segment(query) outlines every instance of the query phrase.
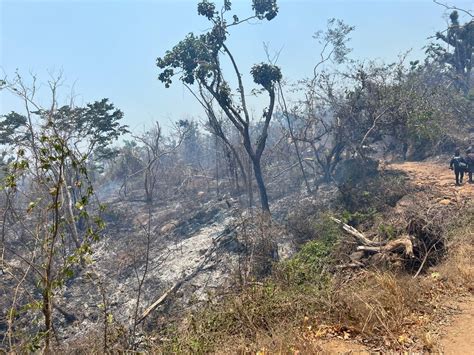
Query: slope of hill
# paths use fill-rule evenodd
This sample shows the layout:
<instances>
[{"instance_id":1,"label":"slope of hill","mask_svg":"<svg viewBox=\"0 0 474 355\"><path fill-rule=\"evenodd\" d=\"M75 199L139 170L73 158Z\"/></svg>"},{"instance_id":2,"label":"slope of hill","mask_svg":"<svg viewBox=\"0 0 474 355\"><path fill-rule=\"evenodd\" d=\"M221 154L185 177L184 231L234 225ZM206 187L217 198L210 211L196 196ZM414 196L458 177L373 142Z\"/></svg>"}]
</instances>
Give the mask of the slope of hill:
<instances>
[{"instance_id":1,"label":"slope of hill","mask_svg":"<svg viewBox=\"0 0 474 355\"><path fill-rule=\"evenodd\" d=\"M429 161L392 164L382 167L382 176L402 173L412 190L370 223L364 223L363 232L374 240L383 231L389 239L394 237L393 233L409 232L415 255L411 257L403 256L403 250L371 253L366 253L362 262L343 264L344 270L333 272L329 283L311 274L315 264L330 262L324 256L324 242L313 241L292 259L276 269L275 274L267 281L238 290L229 297L203 310L192 317L192 326L184 325L177 340L159 345L159 349L174 349L198 351L278 353L287 352L313 353L321 351L335 353L366 353L372 351L445 351L449 353L458 353L472 348L472 311L474 283L474 246L473 209L474 185L466 183L459 187L454 186L454 174L442 163ZM346 233L341 237L342 253L355 249L351 235Z\"/></svg>"}]
</instances>

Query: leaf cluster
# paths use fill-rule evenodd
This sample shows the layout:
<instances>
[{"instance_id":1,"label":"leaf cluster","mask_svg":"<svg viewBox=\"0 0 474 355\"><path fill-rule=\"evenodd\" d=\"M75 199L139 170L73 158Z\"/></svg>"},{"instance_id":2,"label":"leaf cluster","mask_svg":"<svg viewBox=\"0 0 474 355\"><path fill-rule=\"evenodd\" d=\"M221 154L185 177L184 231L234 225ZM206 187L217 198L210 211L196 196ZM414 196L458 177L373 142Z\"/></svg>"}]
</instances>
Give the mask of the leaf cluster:
<instances>
[{"instance_id":1,"label":"leaf cluster","mask_svg":"<svg viewBox=\"0 0 474 355\"><path fill-rule=\"evenodd\" d=\"M215 3L205 0L198 3L198 14L205 17L214 24L212 29L201 35L189 34L162 57L157 58L156 65L162 70L157 77L168 89L172 83L172 79L176 74L180 74L179 79L186 84L192 85L197 80L202 83L212 79L219 80L221 75L221 69L219 59L219 54L223 49L224 44L228 36L228 27L247 21L253 18L271 20L278 14L278 7L275 0L253 0L252 7L255 15L240 21L236 14L232 16L233 22L228 22L224 16L226 12L231 11L231 1L224 1L224 6L221 12L217 12ZM254 78L255 82L267 87L282 77L278 68L269 65L263 66L259 64L252 69L255 73Z\"/></svg>"},{"instance_id":2,"label":"leaf cluster","mask_svg":"<svg viewBox=\"0 0 474 355\"><path fill-rule=\"evenodd\" d=\"M265 63L261 63L253 66L251 72L253 79L255 83L260 85L268 91L272 91L275 83L279 82L282 78L282 74L280 68L274 65L269 64Z\"/></svg>"},{"instance_id":3,"label":"leaf cluster","mask_svg":"<svg viewBox=\"0 0 474 355\"><path fill-rule=\"evenodd\" d=\"M1 116L0 125L0 145L7 145L24 140L27 136L27 134L20 131L21 128L26 126L27 118L24 116L12 111L9 114Z\"/></svg>"}]
</instances>

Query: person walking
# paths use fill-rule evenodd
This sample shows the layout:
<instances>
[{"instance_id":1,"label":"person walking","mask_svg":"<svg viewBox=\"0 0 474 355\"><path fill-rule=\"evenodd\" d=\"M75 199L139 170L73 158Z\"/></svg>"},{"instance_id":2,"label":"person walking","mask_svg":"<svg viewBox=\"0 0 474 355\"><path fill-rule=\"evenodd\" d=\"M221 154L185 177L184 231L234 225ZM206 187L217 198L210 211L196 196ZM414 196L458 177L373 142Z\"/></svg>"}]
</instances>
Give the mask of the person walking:
<instances>
[{"instance_id":1,"label":"person walking","mask_svg":"<svg viewBox=\"0 0 474 355\"><path fill-rule=\"evenodd\" d=\"M450 170L454 170L456 181L456 186L460 186L462 184L465 170L467 169L467 164L465 160L460 154L460 150L456 148L456 150L453 157L450 162Z\"/></svg>"}]
</instances>

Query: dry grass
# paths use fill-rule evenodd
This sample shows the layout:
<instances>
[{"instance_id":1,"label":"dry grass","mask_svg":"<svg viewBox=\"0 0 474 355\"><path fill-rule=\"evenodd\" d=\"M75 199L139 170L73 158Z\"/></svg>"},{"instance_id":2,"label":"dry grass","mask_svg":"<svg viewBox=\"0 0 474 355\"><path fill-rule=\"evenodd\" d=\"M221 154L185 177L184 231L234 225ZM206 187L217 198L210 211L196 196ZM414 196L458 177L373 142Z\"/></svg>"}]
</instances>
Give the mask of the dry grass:
<instances>
[{"instance_id":1,"label":"dry grass","mask_svg":"<svg viewBox=\"0 0 474 355\"><path fill-rule=\"evenodd\" d=\"M448 253L446 261L444 262L435 269L451 288L458 290L463 289L472 292L474 291L474 262L473 258L474 254L474 202L464 208L464 213L456 220L452 222L447 235Z\"/></svg>"},{"instance_id":2,"label":"dry grass","mask_svg":"<svg viewBox=\"0 0 474 355\"><path fill-rule=\"evenodd\" d=\"M455 294L464 291L473 291L474 273L474 211L472 204L459 211L453 211L451 221L444 220L441 236L445 242L445 253L442 263L415 277L414 273L387 271L372 269L355 273L329 274L326 267L339 248L336 243L338 230L318 226L318 240L307 244L292 260L279 264L268 278L261 282L251 282L251 277L243 286L224 297L217 298L185 320L154 336L155 342L149 345L154 353L272 353L287 354L302 353L309 354L328 349L320 347L325 340L337 338L361 340L378 349L402 351L439 351L436 327L437 321L444 313L442 305ZM247 230L249 239L257 235L275 233L278 226L269 226L256 223L266 227Z\"/></svg>"},{"instance_id":3,"label":"dry grass","mask_svg":"<svg viewBox=\"0 0 474 355\"><path fill-rule=\"evenodd\" d=\"M431 306L426 303L424 289L430 286L408 276L400 278L394 274L372 271L368 271L343 284L332 284L323 290L295 285L285 286L268 283L251 287L212 305L192 318L191 322L179 330L179 336L175 337L169 342L158 345L160 351L168 352L201 353L215 352L220 353L253 353L264 349L269 353L293 353L297 351L304 353L316 353L321 351L320 345L323 339L335 337L366 339L373 344L399 350L412 349L417 337L420 338L425 334L415 335L414 329L421 324L419 316L430 311ZM435 346L426 344L425 348Z\"/></svg>"},{"instance_id":4,"label":"dry grass","mask_svg":"<svg viewBox=\"0 0 474 355\"><path fill-rule=\"evenodd\" d=\"M303 323L308 314L316 313L320 305L320 296L315 292L304 292L291 288L285 288L268 282L264 285L255 285L241 290L221 300L209 305L203 310L189 319L188 323L178 330L171 330L164 338L171 340L160 345L162 350L180 353L206 353L215 351L220 352L237 352L245 350L257 350L262 347L274 349L280 348L284 344L290 345L299 343L288 339L296 340L295 334L299 334L298 329ZM173 338L178 332L179 336ZM226 344L224 349L222 344Z\"/></svg>"},{"instance_id":5,"label":"dry grass","mask_svg":"<svg viewBox=\"0 0 474 355\"><path fill-rule=\"evenodd\" d=\"M334 308L334 314L339 320L362 334L371 335L385 334L396 341L398 335L411 320L410 319L418 305L418 300L420 293L420 284L408 276L402 277L386 272L366 272L355 280L337 288L333 296Z\"/></svg>"},{"instance_id":6,"label":"dry grass","mask_svg":"<svg viewBox=\"0 0 474 355\"><path fill-rule=\"evenodd\" d=\"M445 226L443 238L446 242L447 254L440 265L417 277L410 273L383 271L372 269L353 274L334 275L329 279L317 272L306 274L304 278L294 277L295 271L310 270L315 261L310 256L318 257L322 246L315 244L303 251L284 267L277 270L267 282L247 288L211 305L194 317L192 324L188 324L172 342L159 345L159 349L187 352L250 353L264 350L269 353L290 353L296 351L304 353L315 353L321 350L321 338L338 336L362 339L379 348L401 351L438 351L438 339L429 326L440 315L437 310L455 290L472 290L474 278L474 265L473 210L470 206L455 214L453 221L444 221Z\"/></svg>"},{"instance_id":7,"label":"dry grass","mask_svg":"<svg viewBox=\"0 0 474 355\"><path fill-rule=\"evenodd\" d=\"M421 332L420 339L422 346L423 344L423 349L430 352L431 353L440 353L440 349L439 340L437 336L433 335L431 331L427 331Z\"/></svg>"}]
</instances>

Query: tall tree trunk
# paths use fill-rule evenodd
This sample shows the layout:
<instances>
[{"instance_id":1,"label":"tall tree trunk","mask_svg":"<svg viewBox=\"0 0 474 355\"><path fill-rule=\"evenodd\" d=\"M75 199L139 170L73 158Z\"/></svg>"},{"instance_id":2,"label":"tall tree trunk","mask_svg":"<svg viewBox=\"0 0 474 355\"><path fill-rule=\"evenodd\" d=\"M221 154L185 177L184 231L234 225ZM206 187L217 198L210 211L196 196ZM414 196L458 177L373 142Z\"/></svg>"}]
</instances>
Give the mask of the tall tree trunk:
<instances>
[{"instance_id":1,"label":"tall tree trunk","mask_svg":"<svg viewBox=\"0 0 474 355\"><path fill-rule=\"evenodd\" d=\"M44 316L45 332L45 337L44 354L48 354L50 350L50 342L52 330L52 308L51 289L50 280L47 278L50 276L45 276L43 295L43 300L42 311Z\"/></svg>"},{"instance_id":2,"label":"tall tree trunk","mask_svg":"<svg viewBox=\"0 0 474 355\"><path fill-rule=\"evenodd\" d=\"M266 212L270 213L270 209L268 199L267 193L262 173L261 168L261 159L258 157L254 157L252 158L253 168L259 191L261 206L263 211Z\"/></svg>"},{"instance_id":3,"label":"tall tree trunk","mask_svg":"<svg viewBox=\"0 0 474 355\"><path fill-rule=\"evenodd\" d=\"M253 204L253 181L252 176L253 174L252 169L253 163L249 156L248 161L248 168L247 179L246 183L248 191L248 205L249 209L252 208Z\"/></svg>"}]
</instances>

